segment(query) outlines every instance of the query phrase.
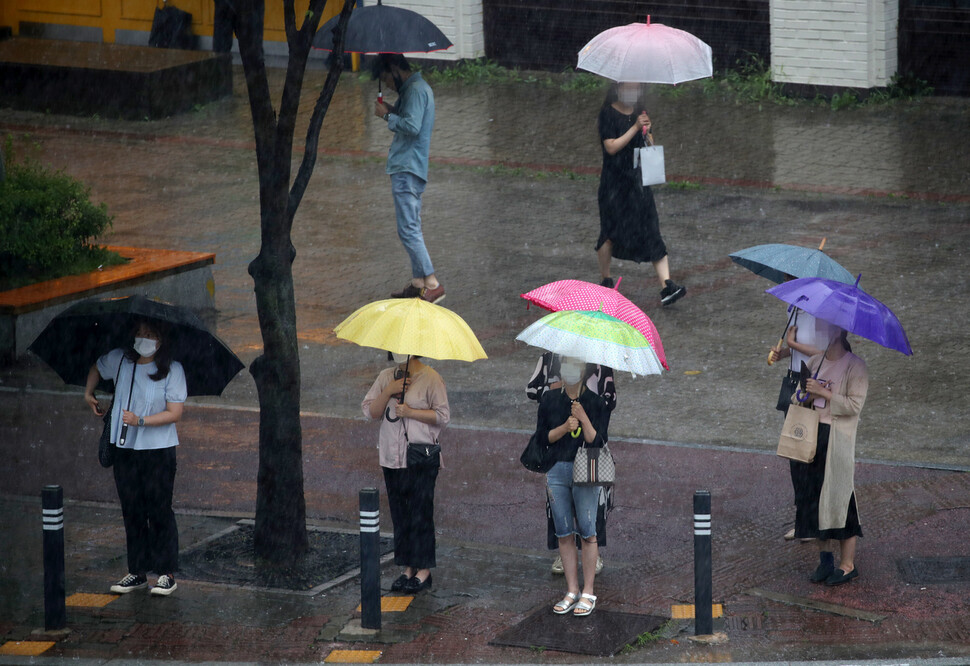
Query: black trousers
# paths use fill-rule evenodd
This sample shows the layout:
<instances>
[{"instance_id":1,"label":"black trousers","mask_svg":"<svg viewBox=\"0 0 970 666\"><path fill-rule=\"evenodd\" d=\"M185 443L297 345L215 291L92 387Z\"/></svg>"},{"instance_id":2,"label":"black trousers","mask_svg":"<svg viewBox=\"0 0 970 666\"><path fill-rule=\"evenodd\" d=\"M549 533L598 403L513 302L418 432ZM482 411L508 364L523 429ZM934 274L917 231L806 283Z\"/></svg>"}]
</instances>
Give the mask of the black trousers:
<instances>
[{"instance_id":1,"label":"black trousers","mask_svg":"<svg viewBox=\"0 0 970 666\"><path fill-rule=\"evenodd\" d=\"M131 574L142 575L152 572L159 574L170 574L178 571L178 531L172 504L176 465L176 453L175 446L163 449L139 450L117 449L113 472L123 515L126 534L128 569Z\"/></svg>"},{"instance_id":2,"label":"black trousers","mask_svg":"<svg viewBox=\"0 0 970 666\"><path fill-rule=\"evenodd\" d=\"M382 467L394 533L394 561L396 565L420 569L430 569L436 566L436 541L434 521L434 492L439 466L396 469Z\"/></svg>"}]
</instances>

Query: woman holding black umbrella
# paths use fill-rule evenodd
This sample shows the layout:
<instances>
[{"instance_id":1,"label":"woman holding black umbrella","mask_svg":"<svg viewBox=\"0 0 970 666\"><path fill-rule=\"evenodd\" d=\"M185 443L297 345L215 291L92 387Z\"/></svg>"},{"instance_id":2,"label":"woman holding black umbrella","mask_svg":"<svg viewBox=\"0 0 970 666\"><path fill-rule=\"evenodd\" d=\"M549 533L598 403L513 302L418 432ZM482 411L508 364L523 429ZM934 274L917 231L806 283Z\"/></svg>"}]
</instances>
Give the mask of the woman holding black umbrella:
<instances>
[{"instance_id":1,"label":"woman holding black umbrella","mask_svg":"<svg viewBox=\"0 0 970 666\"><path fill-rule=\"evenodd\" d=\"M154 572L160 575L150 594L168 596L177 588L174 572L178 570L178 532L172 503L176 466L175 448L179 442L175 424L180 420L187 395L186 379L182 364L173 359L168 326L158 320L142 319L137 322L130 346L115 349L100 357L89 370L84 397L94 413L102 417L104 412L93 392L101 379L115 380L115 396L111 417L111 441L116 447L113 471L123 515L126 534L128 574L111 587L112 593L125 594L148 586L147 573Z\"/></svg>"}]
</instances>

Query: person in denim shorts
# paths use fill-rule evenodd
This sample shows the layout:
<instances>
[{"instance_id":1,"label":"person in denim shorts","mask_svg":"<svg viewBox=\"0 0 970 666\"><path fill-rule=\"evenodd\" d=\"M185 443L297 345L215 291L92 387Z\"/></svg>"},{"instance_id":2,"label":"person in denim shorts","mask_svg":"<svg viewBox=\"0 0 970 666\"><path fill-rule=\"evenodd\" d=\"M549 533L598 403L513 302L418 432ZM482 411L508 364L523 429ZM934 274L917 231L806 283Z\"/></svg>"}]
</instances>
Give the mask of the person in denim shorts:
<instances>
[{"instance_id":1,"label":"person in denim shorts","mask_svg":"<svg viewBox=\"0 0 970 666\"><path fill-rule=\"evenodd\" d=\"M589 615L595 607L594 582L598 553L596 522L600 489L595 486L574 486L572 482L572 466L580 445L603 447L608 427L610 412L604 399L585 386L584 375L586 364L579 360L563 357L560 368L562 386L557 390L548 390L542 395L538 412L536 433L542 443L549 447L556 462L547 474L547 489L567 585L567 595L552 608L558 614ZM580 592L578 572L579 551L575 542L576 533L585 541L582 551L583 586Z\"/></svg>"}]
</instances>

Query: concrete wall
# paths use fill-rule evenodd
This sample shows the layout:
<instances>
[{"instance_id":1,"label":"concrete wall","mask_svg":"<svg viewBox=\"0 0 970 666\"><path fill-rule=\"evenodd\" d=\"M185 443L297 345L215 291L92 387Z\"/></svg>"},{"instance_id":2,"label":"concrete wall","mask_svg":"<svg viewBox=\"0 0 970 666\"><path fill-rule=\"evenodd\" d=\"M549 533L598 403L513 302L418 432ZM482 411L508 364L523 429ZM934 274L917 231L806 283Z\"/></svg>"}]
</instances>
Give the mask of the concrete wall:
<instances>
[{"instance_id":1,"label":"concrete wall","mask_svg":"<svg viewBox=\"0 0 970 666\"><path fill-rule=\"evenodd\" d=\"M866 88L886 86L897 70L897 50L898 0L770 0L772 78L778 82L827 86Z\"/></svg>"}]
</instances>

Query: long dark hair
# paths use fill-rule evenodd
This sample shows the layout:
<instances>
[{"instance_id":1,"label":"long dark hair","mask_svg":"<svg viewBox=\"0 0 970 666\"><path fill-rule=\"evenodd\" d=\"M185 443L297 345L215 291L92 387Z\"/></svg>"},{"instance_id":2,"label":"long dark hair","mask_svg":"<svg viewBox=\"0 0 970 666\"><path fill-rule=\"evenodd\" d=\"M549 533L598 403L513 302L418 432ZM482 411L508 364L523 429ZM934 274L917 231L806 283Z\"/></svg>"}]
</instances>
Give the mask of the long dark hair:
<instances>
[{"instance_id":1,"label":"long dark hair","mask_svg":"<svg viewBox=\"0 0 970 666\"><path fill-rule=\"evenodd\" d=\"M157 368L156 372L148 377L154 381L158 381L164 379L168 376L172 360L171 330L170 326L161 321L148 319L139 319L134 322L132 330L132 342L124 350L124 356L133 363L137 362L140 356L134 349L133 342L139 328L143 324L157 334L159 338L159 347L153 358Z\"/></svg>"},{"instance_id":2,"label":"long dark hair","mask_svg":"<svg viewBox=\"0 0 970 666\"><path fill-rule=\"evenodd\" d=\"M840 336L840 341L845 351L852 352L851 347L847 339L848 332L843 329Z\"/></svg>"},{"instance_id":3,"label":"long dark hair","mask_svg":"<svg viewBox=\"0 0 970 666\"><path fill-rule=\"evenodd\" d=\"M615 82L608 87L602 108L611 107L619 98L618 93L619 83ZM640 84L640 93L637 102L634 106L634 115L637 116L646 109L646 103L645 98L646 90L644 85Z\"/></svg>"}]
</instances>

